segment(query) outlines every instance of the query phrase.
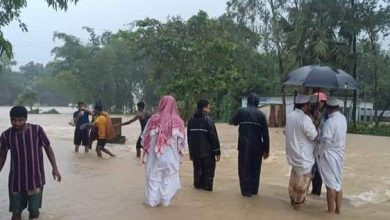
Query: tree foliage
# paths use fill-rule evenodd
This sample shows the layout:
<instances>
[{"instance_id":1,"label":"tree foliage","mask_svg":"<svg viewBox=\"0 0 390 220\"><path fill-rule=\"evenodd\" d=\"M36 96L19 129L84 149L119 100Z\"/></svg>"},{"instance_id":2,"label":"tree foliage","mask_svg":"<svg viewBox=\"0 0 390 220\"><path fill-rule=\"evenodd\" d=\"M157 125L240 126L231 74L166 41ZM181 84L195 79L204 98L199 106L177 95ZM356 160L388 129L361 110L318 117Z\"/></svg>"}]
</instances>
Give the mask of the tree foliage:
<instances>
[{"instance_id":1,"label":"tree foliage","mask_svg":"<svg viewBox=\"0 0 390 220\"><path fill-rule=\"evenodd\" d=\"M13 53L12 50L12 45L4 36L2 30L1 32L2 27L8 26L12 21L17 21L22 31L27 31L27 25L20 20L21 10L27 6L27 0L1 0L0 3L0 57L4 51L8 58L12 58ZM77 3L79 0L46 0L48 6L56 10L67 10L69 3Z\"/></svg>"},{"instance_id":2,"label":"tree foliage","mask_svg":"<svg viewBox=\"0 0 390 220\"><path fill-rule=\"evenodd\" d=\"M381 52L381 39L388 36L390 10L389 1L373 0L254 0L229 0L228 5L229 13L235 17L238 23L243 23L258 31L260 36L265 36L263 43L266 42L265 53L271 56L277 51L280 72L284 74L290 70L299 66L315 64L328 65L346 70L354 75L357 68L360 73L365 68L364 78L369 78L370 73L373 77L371 81L367 82L359 81L361 85L373 89L368 98L374 102L376 118L378 108L386 107L390 101L383 100L387 95L381 94L381 98L378 97L379 90L383 91L386 86L380 79L388 77L388 70L379 71L379 66L388 66L386 55ZM360 51L356 51L356 38L360 38ZM372 68L368 70L366 64ZM362 91L359 98L363 98ZM366 49L362 50L364 44Z\"/></svg>"},{"instance_id":3,"label":"tree foliage","mask_svg":"<svg viewBox=\"0 0 390 220\"><path fill-rule=\"evenodd\" d=\"M22 105L29 106L31 112L33 109L32 110L33 105L38 103L38 93L35 91L28 89L23 92L23 93L18 96L16 103L18 105Z\"/></svg>"},{"instance_id":4,"label":"tree foliage","mask_svg":"<svg viewBox=\"0 0 390 220\"><path fill-rule=\"evenodd\" d=\"M149 18L132 22L126 28L115 33L106 31L98 35L92 27L82 27L91 37L84 43L76 36L58 32L54 33L53 39L62 43L51 51L55 58L45 66L33 62L21 67L19 71L12 71L13 63L7 59L2 59L3 66L0 84L6 86L5 93L0 94L0 104L12 103L16 98L14 94L20 94L27 89L38 92L39 103L51 105L58 104L62 105L81 100L92 103L100 100L108 111L131 112L136 102L143 99L149 106L156 106L160 96L170 94L177 98L180 110L184 118L188 118L194 110L196 101L202 97L211 100L214 115L217 120L226 121L241 103L241 97L250 92L255 92L262 96L279 96L281 90L280 79L287 72L300 66L311 64L328 65L346 70L351 73L355 70L360 89L357 94L360 100L374 101L376 109L390 109L390 74L389 51L384 51L382 39L387 36L390 22L389 1L375 0L231 0L227 4L227 13L217 18L210 18L205 12L200 11L187 20L177 17L170 17L164 22Z\"/></svg>"}]
</instances>

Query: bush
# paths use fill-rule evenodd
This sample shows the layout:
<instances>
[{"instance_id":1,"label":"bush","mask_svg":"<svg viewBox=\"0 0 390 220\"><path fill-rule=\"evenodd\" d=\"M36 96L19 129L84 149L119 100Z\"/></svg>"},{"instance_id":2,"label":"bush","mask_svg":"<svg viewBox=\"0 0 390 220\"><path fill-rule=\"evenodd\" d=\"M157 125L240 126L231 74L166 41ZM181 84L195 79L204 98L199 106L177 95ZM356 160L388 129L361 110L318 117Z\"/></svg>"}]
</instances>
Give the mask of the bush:
<instances>
[{"instance_id":1,"label":"bush","mask_svg":"<svg viewBox=\"0 0 390 220\"><path fill-rule=\"evenodd\" d=\"M358 123L357 122L355 130L351 125L348 129L348 133L359 134L371 135L384 136L390 136L390 125L381 124L377 126L373 125L375 124L363 123Z\"/></svg>"},{"instance_id":2,"label":"bush","mask_svg":"<svg viewBox=\"0 0 390 220\"><path fill-rule=\"evenodd\" d=\"M45 112L42 112L42 114L60 114L57 110L53 108L53 109L50 110Z\"/></svg>"}]
</instances>

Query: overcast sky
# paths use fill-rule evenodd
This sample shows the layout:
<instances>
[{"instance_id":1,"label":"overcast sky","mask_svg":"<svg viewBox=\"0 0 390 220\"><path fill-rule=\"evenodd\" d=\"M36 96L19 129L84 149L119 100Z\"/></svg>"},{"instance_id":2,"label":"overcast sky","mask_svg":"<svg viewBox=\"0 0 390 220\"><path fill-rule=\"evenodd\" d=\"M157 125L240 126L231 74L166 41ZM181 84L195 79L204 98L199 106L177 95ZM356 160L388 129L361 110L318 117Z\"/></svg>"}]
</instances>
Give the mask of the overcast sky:
<instances>
[{"instance_id":1,"label":"overcast sky","mask_svg":"<svg viewBox=\"0 0 390 220\"><path fill-rule=\"evenodd\" d=\"M67 12L57 12L51 8L49 8L44 0L28 0L28 6L22 11L21 20L28 25L28 32L22 32L16 21L7 27L3 28L4 36L12 42L14 53L14 58L20 66L32 61L45 64L52 59L50 52L55 45L52 38L55 31L68 33L77 36L85 42L89 37L81 27L86 26L93 27L98 34L106 30L115 32L119 29L126 28L125 25L135 20L142 19L148 17L155 18L164 22L168 16L180 15L182 18L187 19L201 10L206 11L210 17L217 17L223 14L226 8L226 0L79 0L78 5L70 5Z\"/></svg>"}]
</instances>

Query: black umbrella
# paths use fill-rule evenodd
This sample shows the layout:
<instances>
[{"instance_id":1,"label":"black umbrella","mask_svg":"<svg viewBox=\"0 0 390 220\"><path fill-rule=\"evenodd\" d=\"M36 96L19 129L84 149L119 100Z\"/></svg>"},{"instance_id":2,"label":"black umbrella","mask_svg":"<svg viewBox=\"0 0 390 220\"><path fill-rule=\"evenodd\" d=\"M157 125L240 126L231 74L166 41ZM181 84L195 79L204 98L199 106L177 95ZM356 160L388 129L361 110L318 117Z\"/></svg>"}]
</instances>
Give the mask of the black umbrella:
<instances>
[{"instance_id":1,"label":"black umbrella","mask_svg":"<svg viewBox=\"0 0 390 220\"><path fill-rule=\"evenodd\" d=\"M355 90L357 89L357 82L348 74L342 70L333 68L326 66L312 65L304 66L288 73L283 79L282 82L283 85L292 85L309 87L316 88L344 89Z\"/></svg>"}]
</instances>

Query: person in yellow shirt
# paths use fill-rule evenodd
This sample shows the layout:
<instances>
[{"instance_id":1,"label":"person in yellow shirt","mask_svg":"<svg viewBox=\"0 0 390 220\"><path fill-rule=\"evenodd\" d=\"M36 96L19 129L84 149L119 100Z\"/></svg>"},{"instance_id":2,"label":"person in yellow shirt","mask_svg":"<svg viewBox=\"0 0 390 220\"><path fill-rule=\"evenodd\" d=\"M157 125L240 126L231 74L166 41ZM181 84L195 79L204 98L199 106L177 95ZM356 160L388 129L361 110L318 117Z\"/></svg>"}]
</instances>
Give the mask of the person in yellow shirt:
<instances>
[{"instance_id":1,"label":"person in yellow shirt","mask_svg":"<svg viewBox=\"0 0 390 220\"><path fill-rule=\"evenodd\" d=\"M115 155L105 148L106 143L108 138L107 134L108 130L107 127L107 118L106 116L102 110L102 105L100 104L96 104L94 108L94 112L96 116L94 123L83 125L83 129L84 129L89 126L96 126L98 131L97 134L97 144L96 149L97 155L98 157L102 157L102 152L106 153L107 154L112 157L115 157Z\"/></svg>"}]
</instances>

